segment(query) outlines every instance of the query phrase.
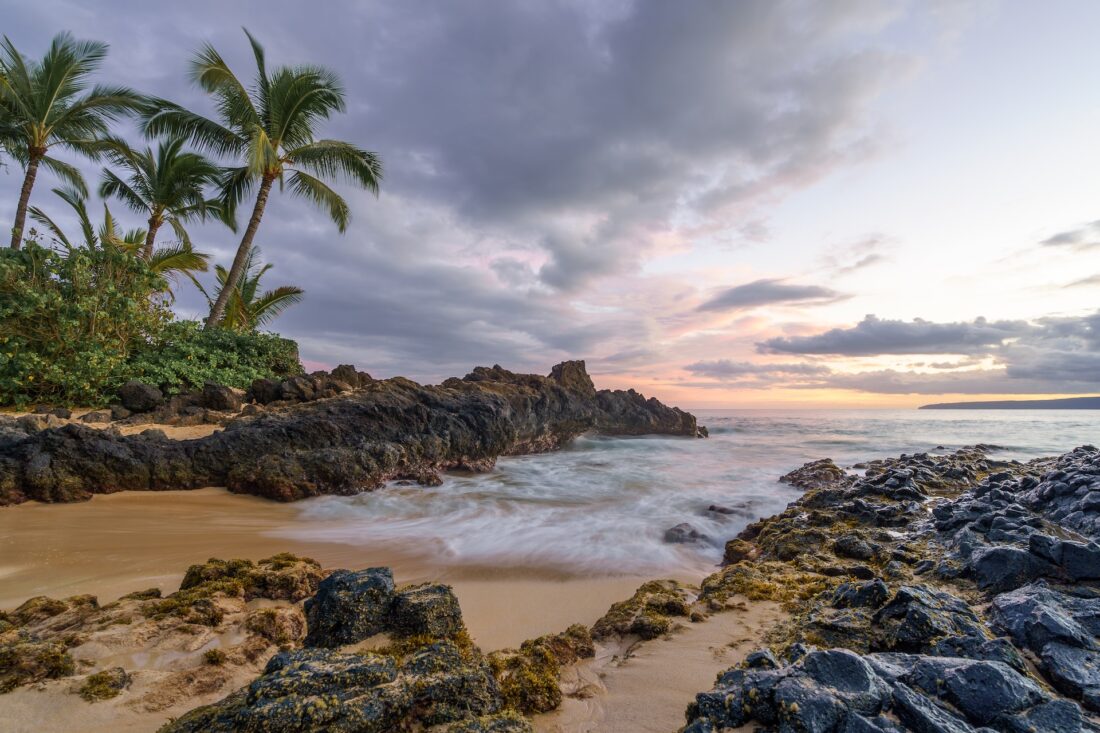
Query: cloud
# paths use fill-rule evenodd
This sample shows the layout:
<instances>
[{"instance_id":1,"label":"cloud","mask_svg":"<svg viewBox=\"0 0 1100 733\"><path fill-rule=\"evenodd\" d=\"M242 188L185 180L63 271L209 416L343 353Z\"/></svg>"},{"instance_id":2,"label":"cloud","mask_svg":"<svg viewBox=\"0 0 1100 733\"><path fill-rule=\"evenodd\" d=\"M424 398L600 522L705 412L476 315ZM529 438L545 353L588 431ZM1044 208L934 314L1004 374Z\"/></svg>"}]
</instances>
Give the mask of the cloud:
<instances>
[{"instance_id":1,"label":"cloud","mask_svg":"<svg viewBox=\"0 0 1100 733\"><path fill-rule=\"evenodd\" d=\"M890 259L886 252L895 245L893 238L880 234L873 234L848 245L833 248L822 257L823 265L832 270L837 276L846 275L885 262Z\"/></svg>"},{"instance_id":2,"label":"cloud","mask_svg":"<svg viewBox=\"0 0 1100 733\"><path fill-rule=\"evenodd\" d=\"M1056 234L1038 243L1042 246L1071 248L1077 250L1091 249L1100 246L1100 219L1075 229L1067 230Z\"/></svg>"},{"instance_id":3,"label":"cloud","mask_svg":"<svg viewBox=\"0 0 1100 733\"><path fill-rule=\"evenodd\" d=\"M940 394L1088 394L1100 390L1100 379L1094 378L1081 382L1068 382L1044 378L1024 378L1014 376L1004 369L982 369L942 374L895 370L880 370L851 373L836 373L822 380L804 382L796 387L803 389L840 389L879 394L901 395L906 394L935 395Z\"/></svg>"},{"instance_id":4,"label":"cloud","mask_svg":"<svg viewBox=\"0 0 1100 733\"><path fill-rule=\"evenodd\" d=\"M724 290L697 307L699 311L725 311L740 310L759 306L801 303L824 303L836 301L847 296L825 287L810 285L791 284L779 279L762 279Z\"/></svg>"},{"instance_id":5,"label":"cloud","mask_svg":"<svg viewBox=\"0 0 1100 733\"><path fill-rule=\"evenodd\" d=\"M1067 287L1077 287L1100 286L1100 274L1092 275L1092 276L1077 280L1068 284Z\"/></svg>"},{"instance_id":6,"label":"cloud","mask_svg":"<svg viewBox=\"0 0 1100 733\"><path fill-rule=\"evenodd\" d=\"M320 132L380 151L388 171L379 200L345 188L354 216L348 235L339 236L320 211L276 193L269 205L257 240L274 266L271 283L291 282L306 289L306 300L280 317L274 327L301 342L303 358L330 363L349 361L380 375L403 373L431 381L490 360L538 370L560 358L585 355L592 366L658 367L676 339L706 317L688 308L696 282L682 273L660 277L645 270L646 259L727 231L755 242L766 238L770 211L789 194L879 153L884 136L875 102L939 48L924 31L922 7L868 0L821 4L807 0L713 2L501 3L493 1L284 4L276 14L261 0L227 3L205 0L167 6L120 0L85 6L64 0L44 0L5 7L4 31L29 53L41 53L61 18L80 35L112 43L102 79L165 96L203 113L213 112L210 100L186 80L186 63L200 43L210 40L243 77L253 63L239 26L245 25L268 46L268 64L320 63L340 71L348 91L349 113L333 118ZM841 297L829 289L777 280L756 290L767 303L813 303ZM227 263L238 240L217 226L196 226L190 231L197 247ZM0 218L8 222L21 178L10 170L0 172ZM68 222L50 200L48 174L35 190L33 202ZM199 314L205 305L196 292L180 292L179 306ZM895 39L903 27L914 39L901 50ZM93 180L99 166L79 163ZM703 311L739 307L717 303Z\"/></svg>"},{"instance_id":7,"label":"cloud","mask_svg":"<svg viewBox=\"0 0 1100 733\"><path fill-rule=\"evenodd\" d=\"M829 374L830 370L826 367L819 365L807 363L761 364L722 359L711 361L702 361L687 365L684 369L697 375L721 379L733 379L745 377L802 377Z\"/></svg>"},{"instance_id":8,"label":"cloud","mask_svg":"<svg viewBox=\"0 0 1100 733\"><path fill-rule=\"evenodd\" d=\"M1033 327L1025 321L989 321L982 317L970 322L938 323L917 319L910 322L880 319L871 314L852 328L836 328L820 334L809 336L773 338L756 344L760 353L804 354L854 356L924 354L966 354L987 352L991 348L1032 331Z\"/></svg>"}]
</instances>

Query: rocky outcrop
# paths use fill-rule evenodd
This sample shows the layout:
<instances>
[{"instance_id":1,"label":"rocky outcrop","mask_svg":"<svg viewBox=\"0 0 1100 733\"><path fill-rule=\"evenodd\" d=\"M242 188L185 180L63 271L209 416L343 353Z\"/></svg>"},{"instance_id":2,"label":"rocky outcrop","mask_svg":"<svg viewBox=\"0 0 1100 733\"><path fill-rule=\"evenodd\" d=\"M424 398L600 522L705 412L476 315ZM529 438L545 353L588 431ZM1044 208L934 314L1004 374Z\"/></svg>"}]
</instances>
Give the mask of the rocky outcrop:
<instances>
[{"instance_id":1,"label":"rocky outcrop","mask_svg":"<svg viewBox=\"0 0 1100 733\"><path fill-rule=\"evenodd\" d=\"M553 450L590 429L617 435L656 433L694 437L700 433L694 416L633 392L602 391L591 394L583 362L566 362L548 377L515 374L499 367L476 369L463 379L452 378L437 386L423 386L402 378L371 381L349 393L235 419L222 431L198 440L173 441L153 432L128 437L75 424L29 432L12 429L0 431L0 505L33 500L52 502L88 499L92 494L129 490L183 489L214 485L286 502L320 494L351 494L377 488L388 479L407 478L426 483L438 482L438 471L453 468L487 470L499 456Z\"/></svg>"},{"instance_id":2,"label":"rocky outcrop","mask_svg":"<svg viewBox=\"0 0 1100 733\"><path fill-rule=\"evenodd\" d=\"M703 581L700 599L717 611L740 597L781 601L793 616L771 632L769 646L720 676L713 690L700 693L688 709L686 732L699 733L754 724L767 731L818 731L822 733L994 730L1003 733L1096 731L1100 700L1100 570L1095 521L1100 505L1100 462L1096 448L1087 446L1060 457L1022 463L991 460L984 445L944 455L916 454L864 464L862 477L824 460L811 463L781 479L808 492L779 515L753 524L727 545L727 567Z\"/></svg>"}]
</instances>

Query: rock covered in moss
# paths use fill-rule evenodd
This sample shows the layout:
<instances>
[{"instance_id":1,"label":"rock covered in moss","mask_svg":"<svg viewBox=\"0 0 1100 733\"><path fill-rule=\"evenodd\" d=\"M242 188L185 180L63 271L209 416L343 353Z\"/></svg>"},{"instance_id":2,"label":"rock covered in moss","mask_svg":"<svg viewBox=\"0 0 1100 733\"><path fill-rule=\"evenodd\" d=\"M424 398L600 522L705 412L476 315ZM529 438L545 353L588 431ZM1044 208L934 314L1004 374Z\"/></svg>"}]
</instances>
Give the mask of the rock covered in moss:
<instances>
[{"instance_id":1,"label":"rock covered in moss","mask_svg":"<svg viewBox=\"0 0 1100 733\"><path fill-rule=\"evenodd\" d=\"M187 571L179 590L188 590L206 584L224 581L239 585L245 601L260 598L275 600L300 601L315 594L324 574L315 560L286 553L281 553L254 563L246 559L221 560L212 558L203 564L191 566Z\"/></svg>"},{"instance_id":2,"label":"rock covered in moss","mask_svg":"<svg viewBox=\"0 0 1100 733\"><path fill-rule=\"evenodd\" d=\"M74 674L75 664L65 643L59 640L41 640L20 631L10 631L0 639L0 693L6 693L19 686L47 679L54 679Z\"/></svg>"},{"instance_id":3,"label":"rock covered in moss","mask_svg":"<svg viewBox=\"0 0 1100 733\"><path fill-rule=\"evenodd\" d=\"M308 629L305 641L306 646L331 648L360 641L386 630L389 626L395 593L392 571L384 566L360 571L337 570L320 583L315 596L307 600L304 606Z\"/></svg>"},{"instance_id":4,"label":"rock covered in moss","mask_svg":"<svg viewBox=\"0 0 1100 733\"><path fill-rule=\"evenodd\" d=\"M533 728L528 720L523 716L513 712L504 712L494 715L481 717L460 722L447 728L447 733L533 733Z\"/></svg>"},{"instance_id":5,"label":"rock covered in moss","mask_svg":"<svg viewBox=\"0 0 1100 733\"><path fill-rule=\"evenodd\" d=\"M461 649L451 641L438 641L419 647L405 654L346 653L325 649L304 649L279 653L270 660L261 676L247 687L214 704L198 708L162 728L162 733L226 733L244 731L271 733L294 733L340 731L387 732L413 724L438 725L490 715L500 710L502 698L486 662L474 648Z\"/></svg>"},{"instance_id":6,"label":"rock covered in moss","mask_svg":"<svg viewBox=\"0 0 1100 733\"><path fill-rule=\"evenodd\" d=\"M506 706L526 714L546 712L556 709L560 705L562 697L559 681L560 669L581 659L593 657L595 652L591 634L587 628L578 624L557 635L548 635L525 641L518 650L509 649L492 652L489 656L489 662L499 683Z\"/></svg>"},{"instance_id":7,"label":"rock covered in moss","mask_svg":"<svg viewBox=\"0 0 1100 733\"><path fill-rule=\"evenodd\" d=\"M806 463L801 467L782 476L778 481L804 490L819 489L850 481L851 477L830 459L826 458Z\"/></svg>"},{"instance_id":8,"label":"rock covered in moss","mask_svg":"<svg viewBox=\"0 0 1100 733\"><path fill-rule=\"evenodd\" d=\"M306 633L306 620L303 611L297 607L277 607L259 609L250 613L244 623L245 629L260 636L281 647L301 642L304 638Z\"/></svg>"},{"instance_id":9,"label":"rock covered in moss","mask_svg":"<svg viewBox=\"0 0 1100 733\"><path fill-rule=\"evenodd\" d=\"M614 635L636 634L644 639L652 639L672 631L675 617L688 617L691 613L691 607L686 590L679 582L672 580L656 580L642 584L630 599L613 604L609 610L592 628L592 635L596 638L604 638Z\"/></svg>"},{"instance_id":10,"label":"rock covered in moss","mask_svg":"<svg viewBox=\"0 0 1100 733\"><path fill-rule=\"evenodd\" d=\"M121 667L115 667L89 675L80 687L78 692L83 699L89 702L96 702L116 697L131 684L132 676Z\"/></svg>"},{"instance_id":11,"label":"rock covered in moss","mask_svg":"<svg viewBox=\"0 0 1100 733\"><path fill-rule=\"evenodd\" d=\"M403 588L396 592L392 602L390 627L395 633L406 636L425 635L436 637L450 637L465 629L458 601L450 585L426 583L424 584Z\"/></svg>"}]
</instances>

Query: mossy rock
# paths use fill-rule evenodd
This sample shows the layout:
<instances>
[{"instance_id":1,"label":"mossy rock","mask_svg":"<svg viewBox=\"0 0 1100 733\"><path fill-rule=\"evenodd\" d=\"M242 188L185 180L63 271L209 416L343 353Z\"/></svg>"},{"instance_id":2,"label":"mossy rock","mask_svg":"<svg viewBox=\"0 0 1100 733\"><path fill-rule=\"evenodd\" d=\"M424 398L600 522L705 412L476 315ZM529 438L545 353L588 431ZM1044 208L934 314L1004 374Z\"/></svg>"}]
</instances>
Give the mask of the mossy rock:
<instances>
[{"instance_id":1,"label":"mossy rock","mask_svg":"<svg viewBox=\"0 0 1100 733\"><path fill-rule=\"evenodd\" d=\"M121 667L115 667L88 676L77 692L85 700L89 702L96 702L114 698L130 685L133 677Z\"/></svg>"},{"instance_id":2,"label":"mossy rock","mask_svg":"<svg viewBox=\"0 0 1100 733\"><path fill-rule=\"evenodd\" d=\"M450 637L465 629L458 601L451 587L447 585L426 583L401 589L396 592L391 611L391 627L396 634L403 636L412 636L425 635L437 638Z\"/></svg>"},{"instance_id":3,"label":"mossy rock","mask_svg":"<svg viewBox=\"0 0 1100 733\"><path fill-rule=\"evenodd\" d=\"M317 562L309 558L300 558L289 553L282 553L255 563L246 559L221 560L214 558L202 564L192 565L187 571L178 591L164 598L154 597L143 605L142 611L145 616L156 619L172 616L178 617L187 622L214 628L222 622L224 614L216 602L218 597L240 598L247 601L259 598L298 601L314 594L324 574Z\"/></svg>"},{"instance_id":4,"label":"mossy rock","mask_svg":"<svg viewBox=\"0 0 1100 733\"><path fill-rule=\"evenodd\" d=\"M781 603L787 611L797 611L809 600L841 583L840 579L798 569L787 563L774 561L750 562L745 561L728 567L706 578L703 582L700 598L713 607L723 607L732 596L741 595L752 601L766 600Z\"/></svg>"},{"instance_id":5,"label":"mossy rock","mask_svg":"<svg viewBox=\"0 0 1100 733\"><path fill-rule=\"evenodd\" d=\"M494 715L481 717L474 719L463 721L453 725L446 729L447 733L533 733L534 729L529 721L517 712L507 711Z\"/></svg>"},{"instance_id":6,"label":"mossy rock","mask_svg":"<svg viewBox=\"0 0 1100 733\"><path fill-rule=\"evenodd\" d=\"M10 613L10 618L14 620L16 625L24 625L54 617L68 610L69 606L65 601L44 596L37 596L26 601Z\"/></svg>"},{"instance_id":7,"label":"mossy rock","mask_svg":"<svg viewBox=\"0 0 1100 733\"><path fill-rule=\"evenodd\" d=\"M306 631L306 620L301 608L295 607L268 608L255 611L248 616L245 621L245 628L279 646L286 646L299 642L304 638Z\"/></svg>"},{"instance_id":8,"label":"mossy rock","mask_svg":"<svg viewBox=\"0 0 1100 733\"><path fill-rule=\"evenodd\" d=\"M604 638L614 635L636 634L645 639L652 639L669 632L673 627L673 617L690 617L691 606L687 598L687 590L675 580L656 580L642 584L630 599L613 604L609 610L592 628L592 635L596 638Z\"/></svg>"},{"instance_id":9,"label":"mossy rock","mask_svg":"<svg viewBox=\"0 0 1100 733\"><path fill-rule=\"evenodd\" d=\"M47 679L54 679L74 674L75 664L63 641L41 641L25 636L18 635L13 639L0 642L0 693L5 693L23 685Z\"/></svg>"},{"instance_id":10,"label":"mossy rock","mask_svg":"<svg viewBox=\"0 0 1100 733\"><path fill-rule=\"evenodd\" d=\"M508 649L494 652L489 655L489 662L499 683L506 707L526 714L546 712L558 708L562 698L559 683L561 667L594 655L594 647L590 631L578 623L560 634L543 636L523 642L519 650Z\"/></svg>"}]
</instances>

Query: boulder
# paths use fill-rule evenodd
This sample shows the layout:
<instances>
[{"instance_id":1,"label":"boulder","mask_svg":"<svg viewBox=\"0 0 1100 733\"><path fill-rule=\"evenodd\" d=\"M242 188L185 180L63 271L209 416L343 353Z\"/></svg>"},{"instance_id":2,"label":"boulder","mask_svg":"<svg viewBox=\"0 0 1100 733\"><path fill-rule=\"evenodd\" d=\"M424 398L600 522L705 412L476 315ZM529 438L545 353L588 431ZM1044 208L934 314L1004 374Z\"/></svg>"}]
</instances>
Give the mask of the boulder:
<instances>
[{"instance_id":1,"label":"boulder","mask_svg":"<svg viewBox=\"0 0 1100 733\"><path fill-rule=\"evenodd\" d=\"M137 381L132 380L119 387L118 394L122 406L131 411L137 413L150 412L163 402L164 396L160 389L154 386Z\"/></svg>"},{"instance_id":2,"label":"boulder","mask_svg":"<svg viewBox=\"0 0 1100 733\"><path fill-rule=\"evenodd\" d=\"M387 629L395 596L393 576L390 568L380 567L356 572L338 569L320 583L316 595L304 603L307 621L307 634L304 641L306 646L332 648L361 641Z\"/></svg>"},{"instance_id":3,"label":"boulder","mask_svg":"<svg viewBox=\"0 0 1100 733\"><path fill-rule=\"evenodd\" d=\"M871 560L875 555L874 548L856 533L848 533L838 538L834 543L834 552L840 557L865 561Z\"/></svg>"},{"instance_id":4,"label":"boulder","mask_svg":"<svg viewBox=\"0 0 1100 733\"><path fill-rule=\"evenodd\" d=\"M409 636L425 635L438 638L451 637L464 629L461 612L457 598L450 586L439 584L425 584L402 589L393 598L391 614L391 623L393 631L398 635Z\"/></svg>"},{"instance_id":5,"label":"boulder","mask_svg":"<svg viewBox=\"0 0 1100 733\"><path fill-rule=\"evenodd\" d=\"M218 411L235 412L240 410L243 396L240 392L229 387L210 382L206 382L203 387L202 394L202 404L205 408Z\"/></svg>"},{"instance_id":6,"label":"boulder","mask_svg":"<svg viewBox=\"0 0 1100 733\"><path fill-rule=\"evenodd\" d=\"M253 381L250 388L250 393L252 398L257 404L266 405L277 400L282 399L282 391L280 382L271 379L261 378Z\"/></svg>"}]
</instances>

